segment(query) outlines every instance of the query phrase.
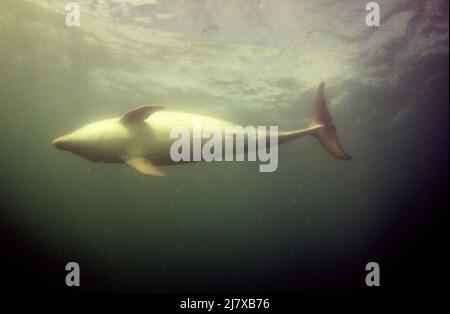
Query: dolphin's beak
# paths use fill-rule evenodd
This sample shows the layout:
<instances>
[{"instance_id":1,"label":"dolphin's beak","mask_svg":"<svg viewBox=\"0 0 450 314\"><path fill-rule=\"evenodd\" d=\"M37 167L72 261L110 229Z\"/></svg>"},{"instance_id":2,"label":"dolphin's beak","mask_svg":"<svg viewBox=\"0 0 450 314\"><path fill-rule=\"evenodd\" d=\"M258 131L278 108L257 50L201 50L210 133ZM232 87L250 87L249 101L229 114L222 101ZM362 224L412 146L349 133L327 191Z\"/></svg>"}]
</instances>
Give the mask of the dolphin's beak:
<instances>
[{"instance_id":1,"label":"dolphin's beak","mask_svg":"<svg viewBox=\"0 0 450 314\"><path fill-rule=\"evenodd\" d=\"M59 137L53 140L52 143L53 146L59 149L65 149L66 144L67 142L64 137L64 136L60 137Z\"/></svg>"}]
</instances>

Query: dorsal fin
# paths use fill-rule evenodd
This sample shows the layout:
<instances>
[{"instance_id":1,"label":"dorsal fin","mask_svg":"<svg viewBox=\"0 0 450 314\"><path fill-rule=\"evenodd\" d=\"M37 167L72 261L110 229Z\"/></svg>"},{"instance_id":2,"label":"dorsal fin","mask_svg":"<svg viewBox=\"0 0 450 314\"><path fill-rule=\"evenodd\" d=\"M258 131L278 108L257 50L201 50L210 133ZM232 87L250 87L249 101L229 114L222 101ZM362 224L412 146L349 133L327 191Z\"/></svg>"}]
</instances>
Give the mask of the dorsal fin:
<instances>
[{"instance_id":1,"label":"dorsal fin","mask_svg":"<svg viewBox=\"0 0 450 314\"><path fill-rule=\"evenodd\" d=\"M121 117L119 121L124 124L126 124L138 122L143 121L148 118L151 114L159 110L161 110L165 108L161 106L156 106L146 105L144 106L138 107L126 113Z\"/></svg>"}]
</instances>

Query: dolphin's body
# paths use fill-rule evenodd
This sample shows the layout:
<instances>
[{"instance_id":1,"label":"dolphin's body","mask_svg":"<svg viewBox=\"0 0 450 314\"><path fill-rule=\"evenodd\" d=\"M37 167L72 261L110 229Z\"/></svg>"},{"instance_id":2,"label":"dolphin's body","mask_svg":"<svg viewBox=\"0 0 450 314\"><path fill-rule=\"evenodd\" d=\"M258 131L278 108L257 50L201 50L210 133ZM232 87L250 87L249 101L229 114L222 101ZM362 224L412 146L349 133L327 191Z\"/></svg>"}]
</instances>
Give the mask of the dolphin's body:
<instances>
[{"instance_id":1,"label":"dolphin's body","mask_svg":"<svg viewBox=\"0 0 450 314\"><path fill-rule=\"evenodd\" d=\"M189 127L192 135L193 121L199 121L204 128L218 128L223 130L227 127L235 127L232 123L200 115L166 111L161 111L164 107L156 106L144 106L135 109L118 118L109 119L89 124L69 134L57 138L52 142L55 147L69 151L94 162L125 163L139 173L148 176L165 176L164 172L158 168L158 165L165 165L178 164L171 159L169 152L175 139L170 137L171 130L179 125ZM278 143L282 144L307 135L314 136L331 155L342 160L348 160L352 158L341 147L336 133L336 129L329 114L323 94L324 83L321 83L316 90L313 98L311 124L308 128L287 132L278 132Z\"/></svg>"}]
</instances>

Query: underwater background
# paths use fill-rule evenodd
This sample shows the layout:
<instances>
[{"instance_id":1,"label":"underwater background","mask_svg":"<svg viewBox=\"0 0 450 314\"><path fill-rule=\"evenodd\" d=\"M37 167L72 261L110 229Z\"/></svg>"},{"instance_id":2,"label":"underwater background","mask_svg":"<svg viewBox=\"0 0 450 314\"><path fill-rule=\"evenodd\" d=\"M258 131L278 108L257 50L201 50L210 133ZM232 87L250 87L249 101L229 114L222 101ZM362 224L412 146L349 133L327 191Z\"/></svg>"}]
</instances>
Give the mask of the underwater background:
<instances>
[{"instance_id":1,"label":"underwater background","mask_svg":"<svg viewBox=\"0 0 450 314\"><path fill-rule=\"evenodd\" d=\"M65 264L74 261L80 264L82 292L192 293L270 293L365 292L365 264L374 260L380 264L382 285L389 289L415 289L418 283L424 286L441 275L448 215L448 150L449 146L448 47L448 1L430 0L377 1L381 8L381 27L366 27L366 1L263 1L184 1L180 0L126 1L77 1L81 7L80 27L67 27L64 1L1 0L0 5L0 161L2 280L11 291L67 292ZM137 174L124 165L93 163L51 147L51 140L92 121L119 116L138 105L157 104L173 110L202 114L245 125L279 125L281 130L307 127L313 89L322 81L326 82L325 93L343 146L354 158L347 163L331 158L313 138L305 138L280 147L278 171L260 174L257 162L204 163L164 168L167 178L148 178Z\"/></svg>"}]
</instances>

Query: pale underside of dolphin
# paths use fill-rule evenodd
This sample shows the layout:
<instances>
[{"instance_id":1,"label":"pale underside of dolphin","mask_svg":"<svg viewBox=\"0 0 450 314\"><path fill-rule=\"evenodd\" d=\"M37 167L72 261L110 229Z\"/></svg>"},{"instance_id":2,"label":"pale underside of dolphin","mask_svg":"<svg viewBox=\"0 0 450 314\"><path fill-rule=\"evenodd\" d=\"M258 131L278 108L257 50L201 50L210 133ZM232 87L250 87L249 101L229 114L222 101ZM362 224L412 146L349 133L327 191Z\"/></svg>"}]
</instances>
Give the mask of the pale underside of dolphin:
<instances>
[{"instance_id":1,"label":"pale underside of dolphin","mask_svg":"<svg viewBox=\"0 0 450 314\"><path fill-rule=\"evenodd\" d=\"M86 159L97 162L118 163L124 163L142 175L160 177L166 174L157 166L180 164L180 162L174 162L170 155L170 149L176 139L170 137L170 133L173 128L180 126L189 127L192 135L193 121L199 121L204 128L217 128L223 130L228 127L235 127L233 123L195 114L165 111L162 106L142 106L130 111L121 117L91 123L69 134L57 138L52 142L54 146L60 149L69 151ZM325 149L334 157L343 160L350 160L351 156L346 153L341 146L337 137L336 128L328 111L323 92L324 82L317 87L313 97L310 125L306 128L292 131L278 132L278 144L283 144L308 135L315 137Z\"/></svg>"}]
</instances>

